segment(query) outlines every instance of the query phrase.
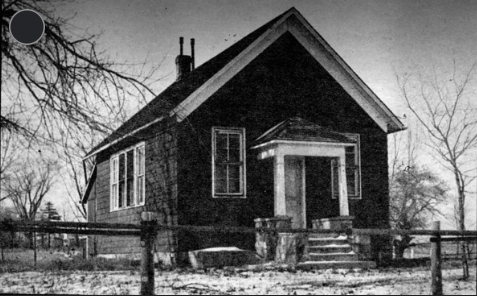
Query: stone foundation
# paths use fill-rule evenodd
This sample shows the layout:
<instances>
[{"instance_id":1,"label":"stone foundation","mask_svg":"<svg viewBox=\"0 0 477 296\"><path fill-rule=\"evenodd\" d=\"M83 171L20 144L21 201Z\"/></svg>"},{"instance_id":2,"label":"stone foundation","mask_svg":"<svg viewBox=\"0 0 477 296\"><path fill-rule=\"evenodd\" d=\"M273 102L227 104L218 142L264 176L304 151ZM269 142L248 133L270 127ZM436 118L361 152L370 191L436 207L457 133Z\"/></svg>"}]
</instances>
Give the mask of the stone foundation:
<instances>
[{"instance_id":1,"label":"stone foundation","mask_svg":"<svg viewBox=\"0 0 477 296\"><path fill-rule=\"evenodd\" d=\"M307 254L308 234L304 233L278 233L278 238L276 251L276 255L275 259L276 263L283 264L295 265L301 261L305 261L304 255Z\"/></svg>"},{"instance_id":2,"label":"stone foundation","mask_svg":"<svg viewBox=\"0 0 477 296\"><path fill-rule=\"evenodd\" d=\"M371 239L370 235L363 235L359 234L361 235L353 235L348 237L348 240L354 252L358 255L358 259L363 261L374 260L371 245Z\"/></svg>"},{"instance_id":3,"label":"stone foundation","mask_svg":"<svg viewBox=\"0 0 477 296\"><path fill-rule=\"evenodd\" d=\"M291 228L291 217L285 216L278 216L271 218L260 218L254 219L256 229L257 228L268 228L274 231L268 231L258 230L256 233L256 244L255 242L256 253L265 261L270 261L275 260L278 237L278 233L274 230L278 228L283 229L287 229Z\"/></svg>"}]
</instances>

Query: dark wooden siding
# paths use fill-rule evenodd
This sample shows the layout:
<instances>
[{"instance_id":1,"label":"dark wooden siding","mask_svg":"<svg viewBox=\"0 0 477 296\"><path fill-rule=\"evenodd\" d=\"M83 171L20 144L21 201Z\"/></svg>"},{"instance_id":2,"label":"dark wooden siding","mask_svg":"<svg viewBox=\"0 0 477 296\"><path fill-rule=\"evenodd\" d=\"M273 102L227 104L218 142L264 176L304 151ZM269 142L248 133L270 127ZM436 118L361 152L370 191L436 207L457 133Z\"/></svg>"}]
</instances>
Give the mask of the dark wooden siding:
<instances>
[{"instance_id":1,"label":"dark wooden siding","mask_svg":"<svg viewBox=\"0 0 477 296\"><path fill-rule=\"evenodd\" d=\"M140 216L142 211L151 211L156 212L158 221L165 224L177 224L177 184L176 180L177 164L176 158L177 150L175 131L175 126L169 121L164 121L136 135L129 140L98 155L97 177L91 194L88 200L88 207L90 211L94 211L94 204L96 208L95 214L89 215L89 221L113 223L123 223L140 224ZM145 206L142 206L110 212L110 156L119 151L136 144L145 140L145 153L146 179L145 183L146 199ZM140 253L140 241L138 237L131 237L91 236L90 241L96 240L97 254L127 254ZM176 238L170 231L159 232L156 242L155 250L159 252L174 252L176 248Z\"/></svg>"},{"instance_id":2,"label":"dark wooden siding","mask_svg":"<svg viewBox=\"0 0 477 296\"><path fill-rule=\"evenodd\" d=\"M360 227L387 227L388 207L387 151L387 136L365 112L288 32L232 79L181 123L179 139L178 173L179 181L179 224L253 226L253 218L273 216L273 168L270 161L258 160L255 150L247 149L247 199L227 198L211 198L211 126L245 127L248 148L257 137L276 124L291 117L298 116L315 123L343 132L357 133L361 135L362 191L363 199L350 201L350 213L356 216L355 226ZM238 241L235 236L214 236L198 235L184 244L184 249L217 245L234 245L253 249L253 238Z\"/></svg>"}]
</instances>

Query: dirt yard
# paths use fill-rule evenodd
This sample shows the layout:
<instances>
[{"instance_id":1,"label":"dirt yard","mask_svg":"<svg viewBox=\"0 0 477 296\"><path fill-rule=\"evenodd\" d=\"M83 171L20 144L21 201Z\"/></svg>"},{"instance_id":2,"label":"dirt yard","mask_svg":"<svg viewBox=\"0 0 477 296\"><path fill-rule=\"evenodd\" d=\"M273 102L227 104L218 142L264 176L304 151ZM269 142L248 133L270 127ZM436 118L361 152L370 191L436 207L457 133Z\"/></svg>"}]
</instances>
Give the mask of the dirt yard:
<instances>
[{"instance_id":1,"label":"dirt yard","mask_svg":"<svg viewBox=\"0 0 477 296\"><path fill-rule=\"evenodd\" d=\"M211 270L206 272L187 269L180 269L172 271L162 271L156 270L156 294L260 294L279 294L306 295L319 294L328 295L379 294L383 295L390 294L396 295L401 294L430 295L430 271L425 267L418 268L407 268L372 270L328 270L309 272L282 270L278 269L254 271L235 269ZM140 277L137 271L63 271L59 272L30 272L4 273L0 274L0 293L51 294L139 294L140 282ZM444 295L476 295L476 268L474 263L471 267L471 278L466 281L458 280L462 273L462 269L443 269L444 287Z\"/></svg>"}]
</instances>

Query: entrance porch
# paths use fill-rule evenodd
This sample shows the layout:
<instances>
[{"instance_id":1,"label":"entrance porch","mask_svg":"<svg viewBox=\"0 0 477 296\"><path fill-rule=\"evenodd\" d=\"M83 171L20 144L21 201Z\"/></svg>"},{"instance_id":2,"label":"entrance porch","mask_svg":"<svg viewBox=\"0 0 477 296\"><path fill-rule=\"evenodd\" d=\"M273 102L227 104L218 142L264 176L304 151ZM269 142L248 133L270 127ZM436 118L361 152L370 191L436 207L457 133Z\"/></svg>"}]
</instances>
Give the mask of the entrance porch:
<instances>
[{"instance_id":1,"label":"entrance porch","mask_svg":"<svg viewBox=\"0 0 477 296\"><path fill-rule=\"evenodd\" d=\"M292 118L277 125L260 136L252 148L256 149L258 160L273 158L274 198L274 218L255 218L255 227L263 227L285 229L279 233L257 232L256 243L257 253L268 260L274 260L280 263L295 264L304 268L329 268L330 264L334 267L375 267L374 262L370 261L369 238L350 237L337 234L351 228L353 219L349 210L346 159L349 148L353 148L354 153L359 153L358 146L359 136L335 132L299 118ZM336 234L319 234L297 233L286 229L305 229L305 228L338 230ZM318 217L313 213L320 212L320 208L337 201L338 211L336 216L328 213L323 217ZM320 181L320 179L330 180L325 190L312 199L306 196L318 193L309 190L316 190L321 186L312 186ZM316 167L316 163L327 164L329 169ZM318 218L309 219L308 214ZM360 247L355 247L358 240ZM356 180L352 184L356 186Z\"/></svg>"},{"instance_id":2,"label":"entrance porch","mask_svg":"<svg viewBox=\"0 0 477 296\"><path fill-rule=\"evenodd\" d=\"M351 146L357 154L357 136L348 135L328 130L300 118L292 118L277 125L258 138L253 148L257 150L258 159L261 160L269 158L273 158L274 198L274 216L288 216L292 218L291 223L291 228L304 228L311 227L316 228L333 229L342 225L350 228L352 219L349 214L348 191L346 168L346 149ZM327 215L321 219L307 219L307 213L313 215L314 211L318 212L318 207L335 202L334 197L338 199L339 207L339 214L333 217ZM311 192L311 194L318 194L322 198L317 202L318 197L314 196L310 206L307 205L307 194L310 195L310 186L315 191L319 188L312 186L319 182L319 178L330 180L327 186L329 190L321 190L324 192ZM313 167L312 161L324 158L329 159L328 163L335 163L334 169L330 164L328 172L325 168ZM319 168L321 176L314 174ZM313 178L307 179L310 174Z\"/></svg>"}]
</instances>

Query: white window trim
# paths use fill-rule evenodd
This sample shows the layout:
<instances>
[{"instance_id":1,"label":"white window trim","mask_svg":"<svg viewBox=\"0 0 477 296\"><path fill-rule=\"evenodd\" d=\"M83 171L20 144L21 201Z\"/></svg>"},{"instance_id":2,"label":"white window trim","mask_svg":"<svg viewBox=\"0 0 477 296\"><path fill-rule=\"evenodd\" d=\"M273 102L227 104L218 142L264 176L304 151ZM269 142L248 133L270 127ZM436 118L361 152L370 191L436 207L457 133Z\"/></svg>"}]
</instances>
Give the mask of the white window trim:
<instances>
[{"instance_id":1,"label":"white window trim","mask_svg":"<svg viewBox=\"0 0 477 296\"><path fill-rule=\"evenodd\" d=\"M212 162L212 198L246 198L246 143L246 137L245 128L229 127L212 127L212 142L211 140L212 148L212 156L211 154ZM240 135L241 142L240 140L241 147L240 147L243 163L242 167L243 167L241 176L240 181L240 185L241 193L215 193L215 166L216 144L216 132L219 131L241 134Z\"/></svg>"},{"instance_id":2,"label":"white window trim","mask_svg":"<svg viewBox=\"0 0 477 296\"><path fill-rule=\"evenodd\" d=\"M143 175L145 180L146 171L145 166L145 142L141 142L133 146L120 151L110 157L110 212L133 208L143 206L145 205L145 182L144 180L143 193L143 201L139 203L136 189L138 176L137 159L137 148L143 147L144 151L143 159L144 163L144 171ZM134 188L133 193L133 200L134 204L126 207L126 200L123 200L123 206L119 208L119 155L125 154L125 166L127 169L127 152L131 151L133 149L133 172L134 170L133 179L133 184ZM117 163L117 171L115 172L113 171L114 161L118 162ZM116 184L116 194L113 194L113 185ZM127 183L125 180L125 192L127 192ZM116 174L116 178L112 177L114 172ZM117 183L113 183L114 179L116 179ZM125 174L126 179L127 174Z\"/></svg>"},{"instance_id":3,"label":"white window trim","mask_svg":"<svg viewBox=\"0 0 477 296\"><path fill-rule=\"evenodd\" d=\"M345 135L351 137L356 138L356 144L347 144L344 146L356 146L355 162L358 164L358 176L356 181L354 185L358 187L356 191L359 194L355 195L350 195L348 192L348 199L355 199L359 200L362 199L362 193L361 166L360 143L360 136L359 134L349 133L342 133ZM339 194L337 194L339 193L334 191L334 185L333 187L334 182L333 165L333 163L331 163L331 185L332 199L337 199Z\"/></svg>"}]
</instances>

